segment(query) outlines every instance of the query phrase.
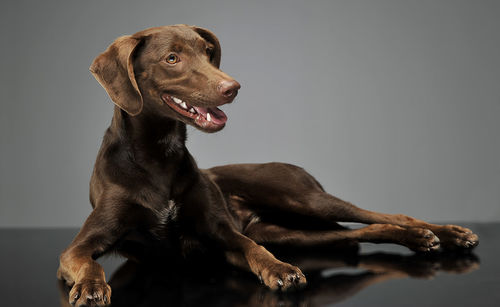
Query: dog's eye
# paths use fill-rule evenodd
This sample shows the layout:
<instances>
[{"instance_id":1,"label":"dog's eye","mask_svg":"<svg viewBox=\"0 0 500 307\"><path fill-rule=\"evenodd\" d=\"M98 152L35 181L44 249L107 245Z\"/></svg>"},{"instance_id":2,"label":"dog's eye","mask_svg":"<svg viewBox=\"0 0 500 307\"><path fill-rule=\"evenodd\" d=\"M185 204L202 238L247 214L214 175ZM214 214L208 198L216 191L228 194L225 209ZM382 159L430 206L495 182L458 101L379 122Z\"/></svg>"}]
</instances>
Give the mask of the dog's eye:
<instances>
[{"instance_id":1,"label":"dog's eye","mask_svg":"<svg viewBox=\"0 0 500 307\"><path fill-rule=\"evenodd\" d=\"M211 56L213 52L213 48L208 47L207 49L206 47L206 54L209 56Z\"/></svg>"},{"instance_id":2,"label":"dog's eye","mask_svg":"<svg viewBox=\"0 0 500 307\"><path fill-rule=\"evenodd\" d=\"M170 54L166 59L167 63L172 64L174 64L178 62L179 60L178 56L174 54Z\"/></svg>"}]
</instances>

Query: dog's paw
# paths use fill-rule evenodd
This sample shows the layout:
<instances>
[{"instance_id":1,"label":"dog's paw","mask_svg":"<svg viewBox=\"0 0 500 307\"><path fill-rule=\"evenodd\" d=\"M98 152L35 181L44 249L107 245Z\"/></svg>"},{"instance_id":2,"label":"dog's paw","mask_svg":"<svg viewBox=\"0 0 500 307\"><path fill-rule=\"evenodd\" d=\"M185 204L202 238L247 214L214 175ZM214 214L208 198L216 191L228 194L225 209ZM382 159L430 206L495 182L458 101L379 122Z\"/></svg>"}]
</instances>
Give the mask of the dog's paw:
<instances>
[{"instance_id":1,"label":"dog's paw","mask_svg":"<svg viewBox=\"0 0 500 307\"><path fill-rule=\"evenodd\" d=\"M438 250L440 247L440 240L431 230L423 228L415 227L411 227L406 229L405 236L403 240L403 244L412 250L418 252L428 252Z\"/></svg>"},{"instance_id":2,"label":"dog's paw","mask_svg":"<svg viewBox=\"0 0 500 307\"><path fill-rule=\"evenodd\" d=\"M470 229L463 227L455 225L447 225L443 226L436 226L433 230L436 235L440 238L442 247L445 249L471 249L475 247L479 244L479 239L477 235L473 233Z\"/></svg>"},{"instance_id":3,"label":"dog's paw","mask_svg":"<svg viewBox=\"0 0 500 307\"><path fill-rule=\"evenodd\" d=\"M305 276L298 267L285 263L281 262L277 262L265 268L261 271L259 275L259 279L268 287L273 290L279 290L284 291L301 288L305 286L307 282Z\"/></svg>"},{"instance_id":4,"label":"dog's paw","mask_svg":"<svg viewBox=\"0 0 500 307\"><path fill-rule=\"evenodd\" d=\"M103 280L83 280L74 284L69 294L69 301L71 305L79 307L84 306L106 306L110 304L111 290L110 286Z\"/></svg>"}]
</instances>

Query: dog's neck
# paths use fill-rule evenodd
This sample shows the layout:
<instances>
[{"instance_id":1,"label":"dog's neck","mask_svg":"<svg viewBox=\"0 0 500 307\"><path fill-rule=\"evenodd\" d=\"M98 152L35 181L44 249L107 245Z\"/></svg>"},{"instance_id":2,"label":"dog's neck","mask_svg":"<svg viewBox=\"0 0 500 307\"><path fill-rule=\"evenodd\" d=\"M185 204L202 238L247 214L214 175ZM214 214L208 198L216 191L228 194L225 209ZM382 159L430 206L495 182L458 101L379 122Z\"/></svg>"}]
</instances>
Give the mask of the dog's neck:
<instances>
[{"instance_id":1,"label":"dog's neck","mask_svg":"<svg viewBox=\"0 0 500 307\"><path fill-rule=\"evenodd\" d=\"M111 126L111 130L119 135L121 139L129 140L133 151L138 154L147 152L162 157L172 158L176 156L183 156L187 150L185 146L186 136L186 125L182 122L165 117L161 117L143 112L135 116L131 116L119 108L115 106L113 118ZM155 157L142 157L149 159ZM144 152L143 148L149 149ZM161 130L158 129L160 126Z\"/></svg>"}]
</instances>

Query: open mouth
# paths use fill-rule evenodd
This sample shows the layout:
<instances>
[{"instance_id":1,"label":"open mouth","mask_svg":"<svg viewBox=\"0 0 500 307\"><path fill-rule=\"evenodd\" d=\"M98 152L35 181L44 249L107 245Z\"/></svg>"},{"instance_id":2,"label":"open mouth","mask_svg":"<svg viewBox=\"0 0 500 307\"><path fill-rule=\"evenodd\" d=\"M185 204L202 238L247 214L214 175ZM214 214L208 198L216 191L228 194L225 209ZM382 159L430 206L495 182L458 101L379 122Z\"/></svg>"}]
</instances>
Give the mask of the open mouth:
<instances>
[{"instance_id":1,"label":"open mouth","mask_svg":"<svg viewBox=\"0 0 500 307\"><path fill-rule=\"evenodd\" d=\"M227 117L224 112L216 107L208 107L210 108L189 105L188 103L180 99L170 95L164 94L161 97L164 102L172 109L184 117L192 120L195 124L203 129L216 131L221 129L224 127L227 120Z\"/></svg>"}]
</instances>

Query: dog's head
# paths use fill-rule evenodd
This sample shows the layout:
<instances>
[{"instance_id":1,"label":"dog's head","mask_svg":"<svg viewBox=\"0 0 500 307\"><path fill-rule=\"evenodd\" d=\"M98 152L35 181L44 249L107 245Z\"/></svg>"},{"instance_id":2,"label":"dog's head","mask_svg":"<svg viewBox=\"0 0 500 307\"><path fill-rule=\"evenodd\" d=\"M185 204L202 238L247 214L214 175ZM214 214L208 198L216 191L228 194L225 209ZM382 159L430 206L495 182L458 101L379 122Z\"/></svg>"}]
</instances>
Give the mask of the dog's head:
<instances>
[{"instance_id":1,"label":"dog's head","mask_svg":"<svg viewBox=\"0 0 500 307\"><path fill-rule=\"evenodd\" d=\"M227 120L226 114L217 107L233 101L240 87L239 83L219 69L221 54L219 41L213 33L203 28L184 25L175 25L147 29L132 35L120 37L95 59L90 68L91 72L107 92L115 104L130 115L135 116L142 112L172 118L194 126L199 129L208 132L220 131L224 126Z\"/></svg>"}]
</instances>

